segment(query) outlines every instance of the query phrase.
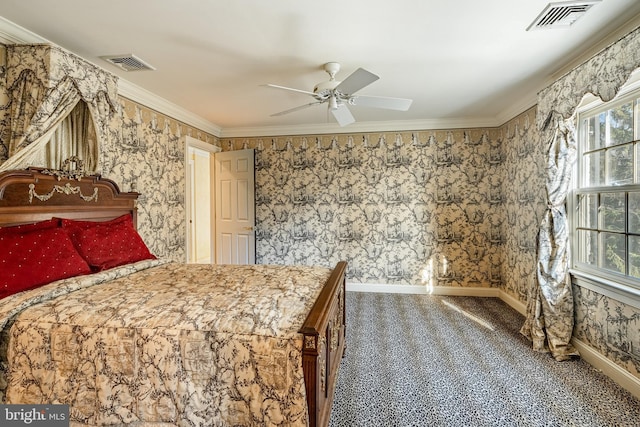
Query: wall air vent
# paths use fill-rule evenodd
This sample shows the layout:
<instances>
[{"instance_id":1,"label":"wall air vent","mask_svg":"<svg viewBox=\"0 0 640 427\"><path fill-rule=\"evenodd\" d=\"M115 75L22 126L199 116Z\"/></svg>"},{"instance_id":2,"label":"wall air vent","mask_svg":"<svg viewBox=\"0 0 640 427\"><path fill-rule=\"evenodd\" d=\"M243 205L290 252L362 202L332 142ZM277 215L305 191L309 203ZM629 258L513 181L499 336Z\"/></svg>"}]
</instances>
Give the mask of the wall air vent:
<instances>
[{"instance_id":1,"label":"wall air vent","mask_svg":"<svg viewBox=\"0 0 640 427\"><path fill-rule=\"evenodd\" d=\"M566 28L570 26L582 16L593 6L602 0L584 0L582 1L569 1L550 3L527 28L527 31L537 29L560 28Z\"/></svg>"},{"instance_id":2,"label":"wall air vent","mask_svg":"<svg viewBox=\"0 0 640 427\"><path fill-rule=\"evenodd\" d=\"M146 63L132 54L125 54L123 55L101 56L101 58L111 63L126 71L154 70L154 67Z\"/></svg>"}]
</instances>

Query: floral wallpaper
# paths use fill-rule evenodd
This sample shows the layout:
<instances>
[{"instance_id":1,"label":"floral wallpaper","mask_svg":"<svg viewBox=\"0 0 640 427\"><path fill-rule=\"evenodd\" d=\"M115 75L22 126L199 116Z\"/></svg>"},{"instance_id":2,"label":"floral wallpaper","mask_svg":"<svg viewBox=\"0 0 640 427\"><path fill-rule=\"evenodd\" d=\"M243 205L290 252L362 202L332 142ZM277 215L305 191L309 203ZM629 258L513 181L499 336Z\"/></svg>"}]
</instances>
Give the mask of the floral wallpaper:
<instances>
[{"instance_id":1,"label":"floral wallpaper","mask_svg":"<svg viewBox=\"0 0 640 427\"><path fill-rule=\"evenodd\" d=\"M535 277L535 238L545 206L544 181L546 151L536 124L536 107L526 111L497 128L426 130L395 132L221 139L155 111L121 97L118 110L110 126L109 145L100 149L101 175L115 180L123 191L140 191L139 218L140 232L154 254L183 260L185 252L184 138L185 134L229 150L252 148L256 150L256 244L258 263L291 263L330 265L342 259L349 261L349 282L464 287L497 287L526 304L528 290ZM574 287L576 312L574 335L637 376L640 371L638 310L588 290ZM4 48L0 47L0 163L5 155L6 103Z\"/></svg>"},{"instance_id":2,"label":"floral wallpaper","mask_svg":"<svg viewBox=\"0 0 640 427\"><path fill-rule=\"evenodd\" d=\"M526 302L529 285L535 278L535 240L539 223L546 207L544 184L545 147L538 143L538 131L535 125L535 106L496 129L445 130L398 133L330 135L265 138L235 138L220 140L223 150L254 148L256 153L257 252L260 263L330 263L346 257L350 263L349 277L351 282L445 286L499 287L520 301Z\"/></svg>"}]
</instances>

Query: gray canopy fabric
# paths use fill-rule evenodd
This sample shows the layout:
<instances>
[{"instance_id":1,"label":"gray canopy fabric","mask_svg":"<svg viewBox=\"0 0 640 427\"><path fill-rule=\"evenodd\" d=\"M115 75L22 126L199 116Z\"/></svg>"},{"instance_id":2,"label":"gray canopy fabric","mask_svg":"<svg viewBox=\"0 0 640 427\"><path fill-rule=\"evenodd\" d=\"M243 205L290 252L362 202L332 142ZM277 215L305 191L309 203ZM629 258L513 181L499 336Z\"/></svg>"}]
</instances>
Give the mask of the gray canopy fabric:
<instances>
[{"instance_id":1,"label":"gray canopy fabric","mask_svg":"<svg viewBox=\"0 0 640 427\"><path fill-rule=\"evenodd\" d=\"M85 159L90 168L87 172L94 172L98 164L98 155L101 142L109 140L109 124L113 113L117 108L117 77L60 48L48 45L9 45L7 49L7 85L9 96L9 110L10 132L8 140L8 158L0 166L0 170L14 169L30 166L45 166L42 162L43 149L58 126L81 101L86 102L95 130L95 138L83 142L93 146L84 152L92 153L94 159Z\"/></svg>"}]
</instances>

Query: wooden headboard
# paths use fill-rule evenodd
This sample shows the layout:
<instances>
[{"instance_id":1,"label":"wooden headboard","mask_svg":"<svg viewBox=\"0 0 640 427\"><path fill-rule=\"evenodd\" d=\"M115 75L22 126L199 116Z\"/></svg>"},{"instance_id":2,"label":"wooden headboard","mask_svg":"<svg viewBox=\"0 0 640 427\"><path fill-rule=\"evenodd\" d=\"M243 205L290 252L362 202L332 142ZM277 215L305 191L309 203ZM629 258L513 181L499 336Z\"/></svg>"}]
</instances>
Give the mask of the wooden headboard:
<instances>
[{"instance_id":1,"label":"wooden headboard","mask_svg":"<svg viewBox=\"0 0 640 427\"><path fill-rule=\"evenodd\" d=\"M81 220L106 221L128 213L132 215L134 226L137 225L136 205L139 194L134 192L122 193L114 182L98 175L84 176L78 179L41 168L29 168L24 170L13 170L0 172L0 227L41 221L55 217Z\"/></svg>"}]
</instances>

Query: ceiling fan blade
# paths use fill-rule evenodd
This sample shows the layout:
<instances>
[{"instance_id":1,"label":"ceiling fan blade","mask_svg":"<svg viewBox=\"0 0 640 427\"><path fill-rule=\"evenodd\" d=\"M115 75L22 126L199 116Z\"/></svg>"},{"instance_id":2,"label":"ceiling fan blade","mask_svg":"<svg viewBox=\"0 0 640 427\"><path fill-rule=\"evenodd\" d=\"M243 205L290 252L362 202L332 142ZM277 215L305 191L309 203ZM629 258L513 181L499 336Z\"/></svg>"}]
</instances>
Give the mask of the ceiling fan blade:
<instances>
[{"instance_id":1,"label":"ceiling fan blade","mask_svg":"<svg viewBox=\"0 0 640 427\"><path fill-rule=\"evenodd\" d=\"M368 71L361 68L359 68L350 75L337 86L335 90L343 94L350 95L354 93L379 79L378 76Z\"/></svg>"},{"instance_id":2,"label":"ceiling fan blade","mask_svg":"<svg viewBox=\"0 0 640 427\"><path fill-rule=\"evenodd\" d=\"M316 97L316 93L312 92L298 89L282 86L271 84L265 84L264 86L280 89L282 89L290 91L297 92L310 95Z\"/></svg>"},{"instance_id":3,"label":"ceiling fan blade","mask_svg":"<svg viewBox=\"0 0 640 427\"><path fill-rule=\"evenodd\" d=\"M340 126L345 126L355 122L355 119L347 107L343 103L336 108L330 110L336 120Z\"/></svg>"},{"instance_id":4,"label":"ceiling fan blade","mask_svg":"<svg viewBox=\"0 0 640 427\"><path fill-rule=\"evenodd\" d=\"M271 114L272 117L277 116L285 115L286 114L307 108L314 105L320 104L323 102L321 101L317 101L315 102L314 102L303 105L286 110L273 114Z\"/></svg>"},{"instance_id":5,"label":"ceiling fan blade","mask_svg":"<svg viewBox=\"0 0 640 427\"><path fill-rule=\"evenodd\" d=\"M412 103L412 99L386 97L368 96L354 96L351 100L352 105L387 109L403 111L407 111Z\"/></svg>"}]
</instances>

